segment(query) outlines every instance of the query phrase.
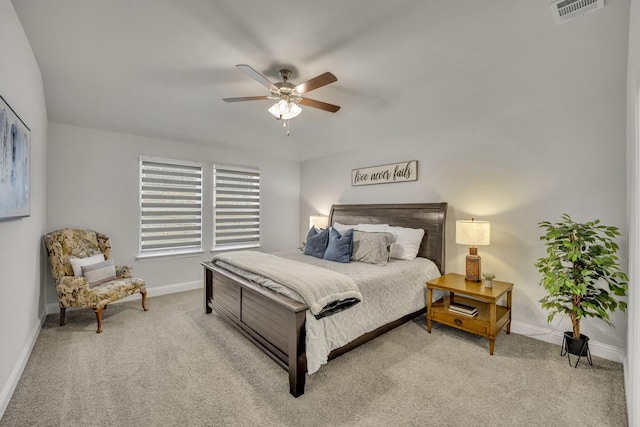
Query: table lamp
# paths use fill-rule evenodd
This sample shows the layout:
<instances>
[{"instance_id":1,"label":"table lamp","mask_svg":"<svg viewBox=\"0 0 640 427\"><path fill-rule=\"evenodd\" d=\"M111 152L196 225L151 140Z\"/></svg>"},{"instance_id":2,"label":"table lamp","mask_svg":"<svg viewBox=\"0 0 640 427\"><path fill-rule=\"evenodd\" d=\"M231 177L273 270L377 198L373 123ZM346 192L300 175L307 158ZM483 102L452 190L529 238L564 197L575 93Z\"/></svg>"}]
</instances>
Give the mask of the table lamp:
<instances>
[{"instance_id":1,"label":"table lamp","mask_svg":"<svg viewBox=\"0 0 640 427\"><path fill-rule=\"evenodd\" d=\"M490 244L490 221L477 221L473 218L470 220L456 220L456 243L459 244L469 245L469 253L466 257L466 280L477 282L481 281L481 259L477 251L477 246Z\"/></svg>"},{"instance_id":2,"label":"table lamp","mask_svg":"<svg viewBox=\"0 0 640 427\"><path fill-rule=\"evenodd\" d=\"M317 228L315 229L321 230L325 229L328 225L328 216L317 214L319 215L311 215L309 218L309 230L313 227Z\"/></svg>"}]
</instances>

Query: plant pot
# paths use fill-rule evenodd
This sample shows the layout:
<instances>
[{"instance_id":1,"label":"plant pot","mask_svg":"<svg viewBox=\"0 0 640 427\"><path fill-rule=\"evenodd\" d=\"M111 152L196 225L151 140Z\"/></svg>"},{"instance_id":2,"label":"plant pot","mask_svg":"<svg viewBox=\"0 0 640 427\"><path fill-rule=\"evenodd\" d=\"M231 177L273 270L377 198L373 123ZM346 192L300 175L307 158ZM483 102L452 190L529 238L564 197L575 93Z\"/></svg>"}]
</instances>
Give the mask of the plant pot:
<instances>
[{"instance_id":1,"label":"plant pot","mask_svg":"<svg viewBox=\"0 0 640 427\"><path fill-rule=\"evenodd\" d=\"M564 333L563 342L561 349L561 356L567 356L570 367L572 365L570 357L572 354L578 357L574 367L576 367L583 356L586 356L589 365L593 366L588 344L589 339L586 335L581 334L579 339L575 339L571 330Z\"/></svg>"},{"instance_id":2,"label":"plant pot","mask_svg":"<svg viewBox=\"0 0 640 427\"><path fill-rule=\"evenodd\" d=\"M585 335L581 334L579 339L573 338L573 331L568 331L564 333L565 341L565 351L571 354L579 356L587 356L588 352L588 344L589 338Z\"/></svg>"},{"instance_id":3,"label":"plant pot","mask_svg":"<svg viewBox=\"0 0 640 427\"><path fill-rule=\"evenodd\" d=\"M493 288L493 282L494 281L485 279L484 282L484 287L487 288Z\"/></svg>"}]
</instances>

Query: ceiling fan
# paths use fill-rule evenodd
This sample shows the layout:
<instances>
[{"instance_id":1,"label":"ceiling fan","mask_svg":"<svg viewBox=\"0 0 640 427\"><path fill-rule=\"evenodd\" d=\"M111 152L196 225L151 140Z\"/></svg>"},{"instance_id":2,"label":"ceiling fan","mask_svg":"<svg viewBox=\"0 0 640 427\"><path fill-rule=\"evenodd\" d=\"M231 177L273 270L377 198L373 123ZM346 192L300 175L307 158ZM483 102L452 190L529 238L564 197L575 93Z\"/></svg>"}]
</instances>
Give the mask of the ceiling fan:
<instances>
[{"instance_id":1,"label":"ceiling fan","mask_svg":"<svg viewBox=\"0 0 640 427\"><path fill-rule=\"evenodd\" d=\"M339 106L304 97L302 95L338 80L332 73L326 72L307 81L298 85L291 84L288 80L291 74L290 69L281 69L279 73L283 81L279 82L273 83L264 76L248 65L242 64L238 64L237 68L270 90L271 95L229 98L224 98L224 102L252 101L257 100L275 100L276 102L268 111L278 120L287 120L297 117L302 110L298 104L335 113L341 108Z\"/></svg>"}]
</instances>

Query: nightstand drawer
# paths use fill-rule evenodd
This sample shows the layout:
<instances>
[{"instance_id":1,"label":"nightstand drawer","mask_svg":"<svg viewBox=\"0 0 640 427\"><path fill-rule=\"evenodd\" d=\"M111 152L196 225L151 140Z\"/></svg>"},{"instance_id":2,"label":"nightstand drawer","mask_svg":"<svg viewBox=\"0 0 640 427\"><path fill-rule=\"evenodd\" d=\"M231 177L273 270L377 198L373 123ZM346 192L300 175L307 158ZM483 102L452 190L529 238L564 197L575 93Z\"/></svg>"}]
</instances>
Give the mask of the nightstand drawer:
<instances>
[{"instance_id":1,"label":"nightstand drawer","mask_svg":"<svg viewBox=\"0 0 640 427\"><path fill-rule=\"evenodd\" d=\"M489 334L489 328L487 322L479 322L474 315L474 317L469 317L445 311L447 309L443 309L439 310L433 310L432 315L432 320L445 324L470 332L486 336Z\"/></svg>"}]
</instances>

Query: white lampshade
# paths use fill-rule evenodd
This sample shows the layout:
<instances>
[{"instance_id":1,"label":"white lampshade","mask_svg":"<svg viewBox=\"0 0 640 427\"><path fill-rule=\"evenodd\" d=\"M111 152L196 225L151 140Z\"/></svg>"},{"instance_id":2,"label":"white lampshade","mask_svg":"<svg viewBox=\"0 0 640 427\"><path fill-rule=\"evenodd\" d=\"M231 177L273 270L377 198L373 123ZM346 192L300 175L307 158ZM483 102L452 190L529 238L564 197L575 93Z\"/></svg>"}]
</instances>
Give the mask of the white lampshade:
<instances>
[{"instance_id":1,"label":"white lampshade","mask_svg":"<svg viewBox=\"0 0 640 427\"><path fill-rule=\"evenodd\" d=\"M286 120L292 119L296 117L300 114L302 110L296 103L292 102L288 102L282 98L276 103L267 110L277 119Z\"/></svg>"},{"instance_id":2,"label":"white lampshade","mask_svg":"<svg viewBox=\"0 0 640 427\"><path fill-rule=\"evenodd\" d=\"M472 218L471 220L456 220L456 243L472 246L489 245L490 243L490 221L476 221Z\"/></svg>"},{"instance_id":3,"label":"white lampshade","mask_svg":"<svg viewBox=\"0 0 640 427\"><path fill-rule=\"evenodd\" d=\"M321 230L327 227L328 225L328 216L317 214L319 215L311 215L309 218L309 229L311 229L311 227L315 227L316 229Z\"/></svg>"}]
</instances>

